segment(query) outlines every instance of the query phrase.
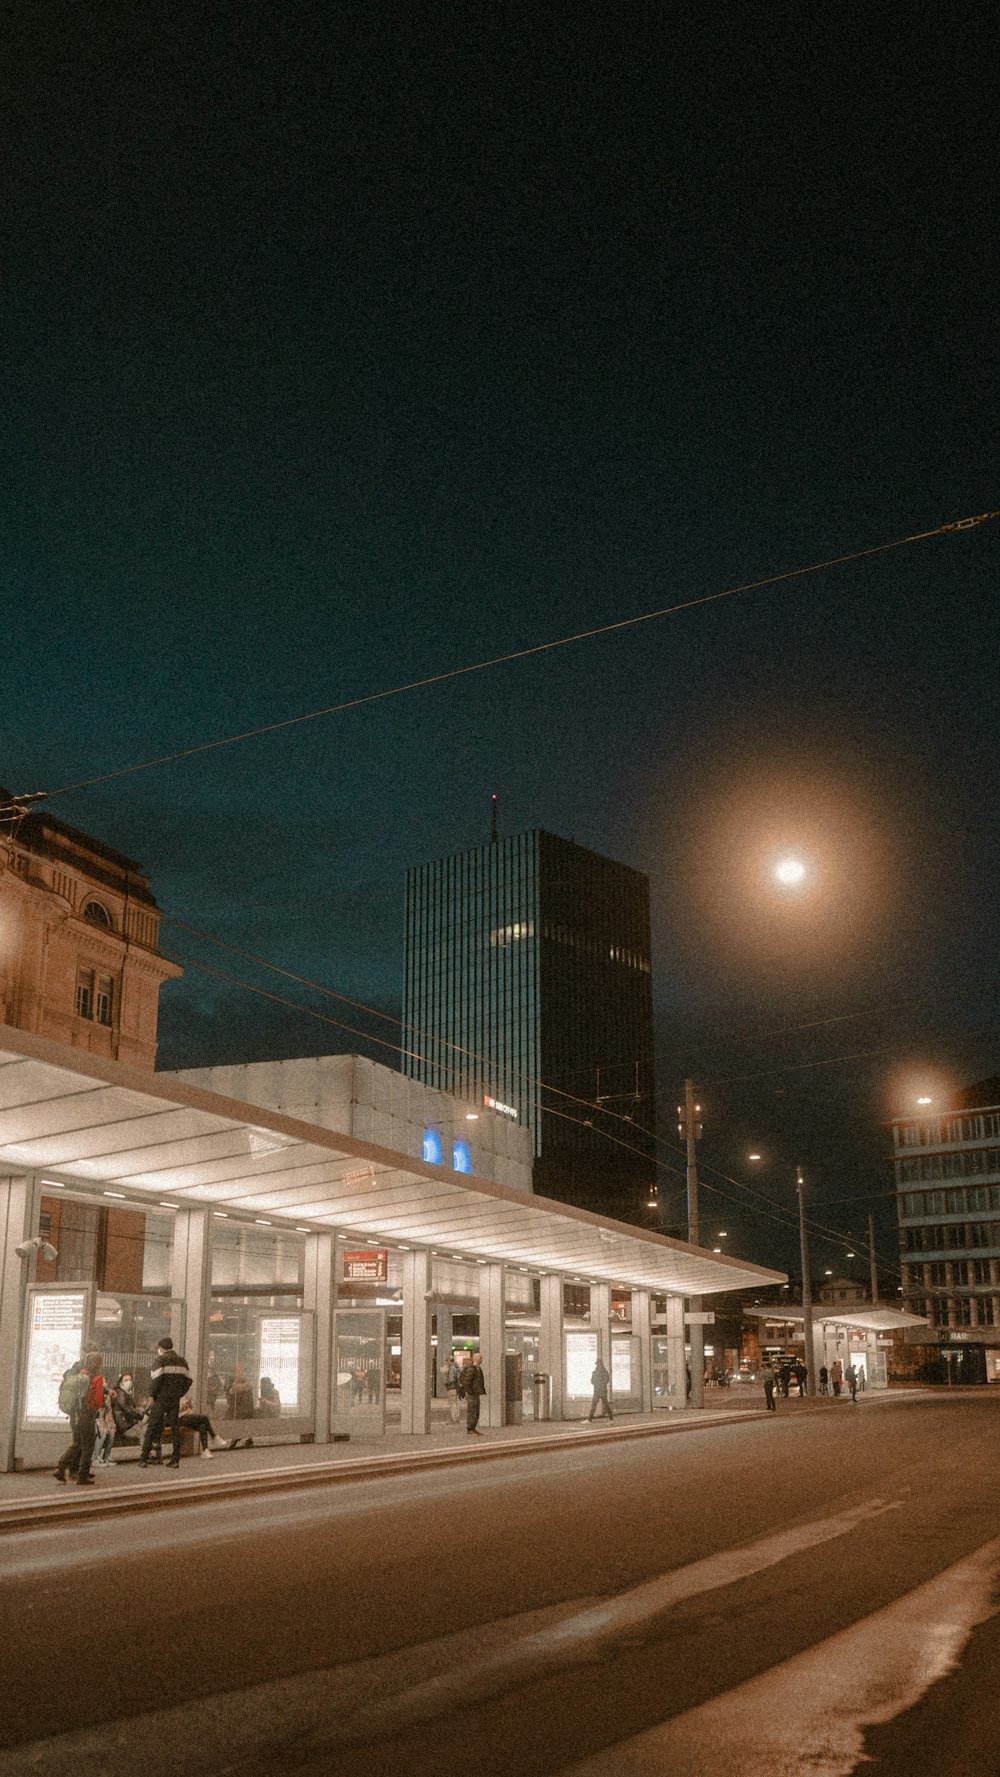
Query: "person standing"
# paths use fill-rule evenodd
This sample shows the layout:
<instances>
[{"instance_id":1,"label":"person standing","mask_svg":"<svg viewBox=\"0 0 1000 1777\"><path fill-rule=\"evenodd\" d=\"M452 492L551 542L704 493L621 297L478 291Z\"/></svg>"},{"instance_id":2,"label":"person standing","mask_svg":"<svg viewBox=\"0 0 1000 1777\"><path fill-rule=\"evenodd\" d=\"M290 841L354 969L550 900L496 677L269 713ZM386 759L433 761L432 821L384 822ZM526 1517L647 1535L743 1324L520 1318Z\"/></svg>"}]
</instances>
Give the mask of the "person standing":
<instances>
[{"instance_id":1,"label":"person standing","mask_svg":"<svg viewBox=\"0 0 1000 1777\"><path fill-rule=\"evenodd\" d=\"M849 1388L852 1401L856 1403L857 1398L858 1380L858 1376L856 1368L852 1362L849 1366L846 1372L846 1378Z\"/></svg>"},{"instance_id":2,"label":"person standing","mask_svg":"<svg viewBox=\"0 0 1000 1777\"><path fill-rule=\"evenodd\" d=\"M178 1468L180 1463L180 1430L178 1424L180 1402L192 1387L192 1379L185 1358L174 1350L172 1338L166 1337L158 1341L157 1356L150 1373L150 1396L152 1400L138 1466L149 1466L151 1446L159 1442L167 1429L173 1433L172 1453L167 1467Z\"/></svg>"},{"instance_id":3,"label":"person standing","mask_svg":"<svg viewBox=\"0 0 1000 1777\"><path fill-rule=\"evenodd\" d=\"M821 1395L827 1395L829 1383L829 1373L825 1364L820 1367L819 1374L819 1390Z\"/></svg>"},{"instance_id":4,"label":"person standing","mask_svg":"<svg viewBox=\"0 0 1000 1777\"><path fill-rule=\"evenodd\" d=\"M56 1479L64 1483L69 1475L80 1485L94 1484L91 1467L96 1437L98 1416L104 1404L104 1383L101 1371L101 1357L97 1351L90 1351L82 1358L78 1373L79 1405L75 1413L70 1413L72 1441L58 1461L54 1473Z\"/></svg>"},{"instance_id":5,"label":"person standing","mask_svg":"<svg viewBox=\"0 0 1000 1777\"><path fill-rule=\"evenodd\" d=\"M460 1416L459 1385L461 1376L461 1371L453 1352L446 1365L444 1377L444 1383L452 1423L458 1424Z\"/></svg>"},{"instance_id":6,"label":"person standing","mask_svg":"<svg viewBox=\"0 0 1000 1777\"><path fill-rule=\"evenodd\" d=\"M599 1355L591 1377L593 1393L588 1419L591 1423L595 1416L598 1404L603 1404L604 1416L613 1421L614 1416L610 1405L609 1396L610 1373Z\"/></svg>"},{"instance_id":7,"label":"person standing","mask_svg":"<svg viewBox=\"0 0 1000 1777\"><path fill-rule=\"evenodd\" d=\"M769 1360L762 1365L761 1376L764 1388L767 1410L776 1411L775 1402L775 1388L777 1377L773 1366Z\"/></svg>"},{"instance_id":8,"label":"person standing","mask_svg":"<svg viewBox=\"0 0 1000 1777\"><path fill-rule=\"evenodd\" d=\"M467 1435L481 1435L478 1429L482 1397L486 1394L486 1387L481 1360L481 1354L474 1352L469 1363L463 1369L460 1380L460 1392L466 1402L466 1423Z\"/></svg>"},{"instance_id":9,"label":"person standing","mask_svg":"<svg viewBox=\"0 0 1000 1777\"><path fill-rule=\"evenodd\" d=\"M840 1396L844 1373L842 1362L838 1356L832 1365L830 1375L833 1393L836 1398Z\"/></svg>"}]
</instances>

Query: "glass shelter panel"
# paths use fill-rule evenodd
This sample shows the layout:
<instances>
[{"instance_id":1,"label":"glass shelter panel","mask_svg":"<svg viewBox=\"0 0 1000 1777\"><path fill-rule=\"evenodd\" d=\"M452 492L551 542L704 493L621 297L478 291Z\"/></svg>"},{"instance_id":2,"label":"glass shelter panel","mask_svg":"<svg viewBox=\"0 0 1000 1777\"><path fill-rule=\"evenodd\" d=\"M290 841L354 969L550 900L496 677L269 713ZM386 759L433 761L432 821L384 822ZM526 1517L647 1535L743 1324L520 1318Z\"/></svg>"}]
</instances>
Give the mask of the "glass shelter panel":
<instances>
[{"instance_id":1,"label":"glass shelter panel","mask_svg":"<svg viewBox=\"0 0 1000 1777\"><path fill-rule=\"evenodd\" d=\"M334 1429L360 1435L381 1436L385 1428L385 1394L386 1318L383 1309L337 1310L335 1316L335 1350L333 1395L331 1413Z\"/></svg>"},{"instance_id":2,"label":"glass shelter panel","mask_svg":"<svg viewBox=\"0 0 1000 1777\"><path fill-rule=\"evenodd\" d=\"M288 1421L312 1421L314 1414L314 1314L302 1311L297 1300L216 1298L211 1305L208 1332L208 1369L206 1385L206 1412L225 1420L261 1422L258 1430L266 1436L265 1425L270 1423L275 1431L283 1430Z\"/></svg>"},{"instance_id":3,"label":"glass shelter panel","mask_svg":"<svg viewBox=\"0 0 1000 1777\"><path fill-rule=\"evenodd\" d=\"M638 1337L623 1333L613 1333L611 1341L611 1398L615 1412L640 1412L642 1407L642 1342Z\"/></svg>"},{"instance_id":4,"label":"glass shelter panel","mask_svg":"<svg viewBox=\"0 0 1000 1777\"><path fill-rule=\"evenodd\" d=\"M652 1400L654 1408L665 1408L676 1407L684 1404L684 1397L678 1388L678 1381L671 1373L669 1353L670 1343L666 1335L654 1334L651 1340L652 1368Z\"/></svg>"},{"instance_id":5,"label":"glass shelter panel","mask_svg":"<svg viewBox=\"0 0 1000 1777\"><path fill-rule=\"evenodd\" d=\"M594 1332L568 1332L564 1333L565 1347L565 1381L564 1408L567 1417L573 1417L576 1411L584 1414L589 1408L593 1392L591 1378L599 1353L598 1333Z\"/></svg>"}]
</instances>

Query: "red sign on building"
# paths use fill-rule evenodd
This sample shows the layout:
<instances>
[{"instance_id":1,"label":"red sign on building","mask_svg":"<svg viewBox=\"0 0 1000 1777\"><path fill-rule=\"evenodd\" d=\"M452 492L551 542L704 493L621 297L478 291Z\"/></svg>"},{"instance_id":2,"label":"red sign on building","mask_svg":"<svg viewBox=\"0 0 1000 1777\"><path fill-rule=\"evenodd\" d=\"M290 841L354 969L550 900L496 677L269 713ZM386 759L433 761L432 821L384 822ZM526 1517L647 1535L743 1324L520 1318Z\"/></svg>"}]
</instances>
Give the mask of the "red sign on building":
<instances>
[{"instance_id":1,"label":"red sign on building","mask_svg":"<svg viewBox=\"0 0 1000 1777\"><path fill-rule=\"evenodd\" d=\"M388 1249L368 1249L366 1250L345 1250L343 1257L344 1263L343 1277L345 1281L386 1282L388 1277Z\"/></svg>"}]
</instances>

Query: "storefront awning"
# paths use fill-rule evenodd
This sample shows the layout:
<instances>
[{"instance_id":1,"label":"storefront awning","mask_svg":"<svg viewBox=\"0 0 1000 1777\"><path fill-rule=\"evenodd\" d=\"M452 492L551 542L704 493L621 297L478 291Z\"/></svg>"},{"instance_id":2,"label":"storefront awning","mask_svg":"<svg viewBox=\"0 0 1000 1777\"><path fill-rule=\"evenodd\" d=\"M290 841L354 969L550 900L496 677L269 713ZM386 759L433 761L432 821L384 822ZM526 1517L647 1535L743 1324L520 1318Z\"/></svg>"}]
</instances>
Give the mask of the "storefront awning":
<instances>
[{"instance_id":1,"label":"storefront awning","mask_svg":"<svg viewBox=\"0 0 1000 1777\"><path fill-rule=\"evenodd\" d=\"M464 1259L494 1261L660 1293L703 1295L781 1283L785 1275L485 1180L470 1178L355 1138L80 1051L10 1027L0 1027L0 1170L50 1172L56 1179L113 1194L117 1201L205 1207L312 1230L328 1228L368 1243L423 1247Z\"/></svg>"}]
</instances>

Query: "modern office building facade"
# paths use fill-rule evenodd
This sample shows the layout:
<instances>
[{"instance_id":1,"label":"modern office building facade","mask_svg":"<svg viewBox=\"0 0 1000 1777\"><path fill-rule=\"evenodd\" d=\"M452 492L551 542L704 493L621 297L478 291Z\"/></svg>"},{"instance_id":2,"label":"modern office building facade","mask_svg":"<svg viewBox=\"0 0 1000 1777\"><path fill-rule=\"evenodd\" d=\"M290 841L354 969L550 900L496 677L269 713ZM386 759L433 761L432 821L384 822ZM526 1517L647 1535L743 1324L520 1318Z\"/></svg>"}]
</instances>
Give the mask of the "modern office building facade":
<instances>
[{"instance_id":1,"label":"modern office building facade","mask_svg":"<svg viewBox=\"0 0 1000 1777\"><path fill-rule=\"evenodd\" d=\"M906 1306L930 1322L918 1339L938 1355L940 1379L971 1383L1000 1381L1000 1079L993 1078L958 1095L951 1110L925 1113L893 1121L893 1161L898 1212L903 1298Z\"/></svg>"},{"instance_id":2,"label":"modern office building facade","mask_svg":"<svg viewBox=\"0 0 1000 1777\"><path fill-rule=\"evenodd\" d=\"M408 872L406 902L403 1072L475 1103L487 1103L531 1129L536 1159L535 1184L538 1192L624 1219L641 1216L655 1172L653 1038L648 880L637 871L537 828L415 867Z\"/></svg>"}]
</instances>

